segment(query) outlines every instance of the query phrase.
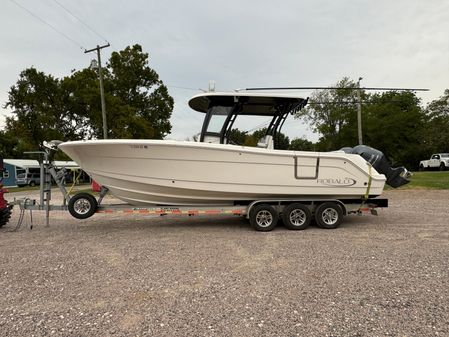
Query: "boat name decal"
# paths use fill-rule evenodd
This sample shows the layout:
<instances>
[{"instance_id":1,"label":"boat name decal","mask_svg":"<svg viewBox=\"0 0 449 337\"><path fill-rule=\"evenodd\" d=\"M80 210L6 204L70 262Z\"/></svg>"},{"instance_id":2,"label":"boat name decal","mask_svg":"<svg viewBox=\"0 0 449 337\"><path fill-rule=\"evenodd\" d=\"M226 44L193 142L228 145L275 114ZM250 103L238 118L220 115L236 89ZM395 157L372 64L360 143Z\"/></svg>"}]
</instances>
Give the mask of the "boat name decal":
<instances>
[{"instance_id":1,"label":"boat name decal","mask_svg":"<svg viewBox=\"0 0 449 337\"><path fill-rule=\"evenodd\" d=\"M146 149L149 147L146 145L130 145L131 148L136 149Z\"/></svg>"},{"instance_id":2,"label":"boat name decal","mask_svg":"<svg viewBox=\"0 0 449 337\"><path fill-rule=\"evenodd\" d=\"M341 179L337 178L330 178L326 179L317 179L317 183L328 186L352 186L356 184L356 180L355 180L351 178L345 178Z\"/></svg>"}]
</instances>

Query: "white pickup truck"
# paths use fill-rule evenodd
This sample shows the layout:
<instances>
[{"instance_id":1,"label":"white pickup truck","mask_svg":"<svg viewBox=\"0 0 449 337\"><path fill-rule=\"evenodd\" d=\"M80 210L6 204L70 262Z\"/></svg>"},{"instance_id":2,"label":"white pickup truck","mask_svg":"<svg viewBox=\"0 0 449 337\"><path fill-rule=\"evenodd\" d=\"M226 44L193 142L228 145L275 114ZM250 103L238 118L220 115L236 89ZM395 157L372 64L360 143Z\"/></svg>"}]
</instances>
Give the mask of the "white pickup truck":
<instances>
[{"instance_id":1,"label":"white pickup truck","mask_svg":"<svg viewBox=\"0 0 449 337\"><path fill-rule=\"evenodd\" d=\"M439 153L437 154L433 154L429 160L420 161L419 169L421 170L430 169L439 169L443 171L449 168L449 153Z\"/></svg>"}]
</instances>

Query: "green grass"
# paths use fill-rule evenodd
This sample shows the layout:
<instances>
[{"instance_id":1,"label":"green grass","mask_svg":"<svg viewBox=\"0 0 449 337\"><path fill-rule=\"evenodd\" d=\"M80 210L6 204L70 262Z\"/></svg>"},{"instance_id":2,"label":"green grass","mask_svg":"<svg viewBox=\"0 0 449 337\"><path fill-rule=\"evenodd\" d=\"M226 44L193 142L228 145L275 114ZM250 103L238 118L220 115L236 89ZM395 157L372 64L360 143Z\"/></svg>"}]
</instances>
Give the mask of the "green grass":
<instances>
[{"instance_id":1,"label":"green grass","mask_svg":"<svg viewBox=\"0 0 449 337\"><path fill-rule=\"evenodd\" d=\"M449 171L428 171L426 172L414 172L410 183L399 188L400 189L449 189Z\"/></svg>"},{"instance_id":2,"label":"green grass","mask_svg":"<svg viewBox=\"0 0 449 337\"><path fill-rule=\"evenodd\" d=\"M23 186L25 187L4 187L9 190L8 191L12 193L13 192L33 191L37 191L39 190L39 186L32 187L28 186Z\"/></svg>"}]
</instances>

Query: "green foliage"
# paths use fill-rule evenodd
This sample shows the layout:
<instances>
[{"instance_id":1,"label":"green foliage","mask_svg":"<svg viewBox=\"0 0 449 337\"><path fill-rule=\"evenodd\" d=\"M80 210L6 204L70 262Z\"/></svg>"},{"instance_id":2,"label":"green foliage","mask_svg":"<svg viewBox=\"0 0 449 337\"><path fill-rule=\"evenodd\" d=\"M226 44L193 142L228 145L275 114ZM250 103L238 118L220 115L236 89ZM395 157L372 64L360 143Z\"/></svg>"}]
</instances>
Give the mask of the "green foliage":
<instances>
[{"instance_id":1,"label":"green foliage","mask_svg":"<svg viewBox=\"0 0 449 337\"><path fill-rule=\"evenodd\" d=\"M426 127L421 135L422 139L422 144L428 156L433 153L442 152L449 152L449 89L446 89L443 95L438 99L431 102L427 107L425 111L425 123Z\"/></svg>"},{"instance_id":2,"label":"green foliage","mask_svg":"<svg viewBox=\"0 0 449 337\"><path fill-rule=\"evenodd\" d=\"M353 146L357 145L357 107L355 103L357 100L357 92L350 88L356 88L356 83L345 76L343 79L336 83L333 87L343 89L319 90L313 92L307 106L297 114L297 118L303 118L312 125L312 129L322 135L317 147L322 151L328 151L338 149L345 146ZM363 91L361 92L362 100L366 99L367 94Z\"/></svg>"},{"instance_id":3,"label":"green foliage","mask_svg":"<svg viewBox=\"0 0 449 337\"><path fill-rule=\"evenodd\" d=\"M405 165L412 168L417 166L420 159L427 152L424 141L433 131L429 129L426 121L434 119L435 123L440 123L442 117L446 122L447 110L442 109L443 100L432 105L432 113L427 112L434 117L428 119L420 105L420 101L413 92L396 92L392 91L373 94L369 94L361 90L363 139L365 144L384 152L394 165ZM357 129L357 91L352 89L316 90L311 96L310 105L298 114L298 118L303 118L312 123L314 131L322 135L317 145L315 150L324 151L336 150L347 146L352 147L358 144ZM356 88L356 83L345 77L335 85L335 87ZM428 139L428 143L436 144L437 140ZM439 140L444 143L446 141L443 137Z\"/></svg>"},{"instance_id":4,"label":"green foliage","mask_svg":"<svg viewBox=\"0 0 449 337\"><path fill-rule=\"evenodd\" d=\"M75 127L70 123L71 119L71 112L66 109L64 105L64 98L61 91L60 80L56 79L51 76L38 71L34 68L30 68L23 71L20 75L18 82L10 88L9 95L9 99L5 106L12 108L14 116L6 118L6 131L11 135L15 135L19 137L17 141L22 149L37 150L44 140L60 139L64 140L76 133Z\"/></svg>"},{"instance_id":5,"label":"green foliage","mask_svg":"<svg viewBox=\"0 0 449 337\"><path fill-rule=\"evenodd\" d=\"M61 82L61 88L63 93L65 108L71 112L71 122L75 127L76 132L67 138L71 140L78 139L102 138L102 125L101 108L99 86L97 73L91 69L87 68L82 70L74 72L69 76L65 77ZM108 113L117 107L113 104L113 97L106 88L105 93L106 108ZM112 122L108 120L108 124Z\"/></svg>"},{"instance_id":6,"label":"green foliage","mask_svg":"<svg viewBox=\"0 0 449 337\"><path fill-rule=\"evenodd\" d=\"M247 137L247 132L242 131L237 128L231 130L229 135L228 137L232 144L241 145L243 145L244 144Z\"/></svg>"},{"instance_id":7,"label":"green foliage","mask_svg":"<svg viewBox=\"0 0 449 337\"><path fill-rule=\"evenodd\" d=\"M434 172L417 172L413 173L413 176L410 183L402 186L398 189L449 189L449 171L441 172L436 171Z\"/></svg>"},{"instance_id":8,"label":"green foliage","mask_svg":"<svg viewBox=\"0 0 449 337\"><path fill-rule=\"evenodd\" d=\"M289 137L280 132L276 134L274 138L274 148L277 149L282 150L286 150L289 148L290 142Z\"/></svg>"},{"instance_id":9,"label":"green foliage","mask_svg":"<svg viewBox=\"0 0 449 337\"><path fill-rule=\"evenodd\" d=\"M274 148L277 149L282 150L286 150L289 148L290 142L289 137L285 135L281 132L280 132L275 135L273 140L274 142ZM261 139L266 135L267 130L268 129L265 128L254 131L251 136L253 141L255 142L254 146L257 146L257 142Z\"/></svg>"},{"instance_id":10,"label":"green foliage","mask_svg":"<svg viewBox=\"0 0 449 337\"><path fill-rule=\"evenodd\" d=\"M420 101L413 92L399 92L389 91L378 94L373 94L370 98L370 103L363 107L363 118L364 141L366 144L379 150L385 153L391 162L395 165L404 165L415 168L423 154L420 136L422 127L424 120L424 113L420 105Z\"/></svg>"},{"instance_id":11,"label":"green foliage","mask_svg":"<svg viewBox=\"0 0 449 337\"><path fill-rule=\"evenodd\" d=\"M289 150L302 151L315 151L315 149L316 145L310 141L304 138L296 138L292 140L289 146Z\"/></svg>"},{"instance_id":12,"label":"green foliage","mask_svg":"<svg viewBox=\"0 0 449 337\"><path fill-rule=\"evenodd\" d=\"M255 131L251 135L245 132L238 129L232 129L229 136L230 140L233 144L254 147L256 147L258 142L266 135L267 128L263 128ZM281 133L278 133L274 138L274 145L275 149L280 149L285 150L289 148L290 143L288 137Z\"/></svg>"},{"instance_id":13,"label":"green foliage","mask_svg":"<svg viewBox=\"0 0 449 337\"><path fill-rule=\"evenodd\" d=\"M52 139L67 140L102 138L102 118L98 76L97 71L88 68L73 72L70 76L58 79L30 67L22 72L17 83L10 88L8 101L5 106L13 109L13 117L8 117L0 146L5 147L13 146L12 151L38 150L43 141ZM168 94L167 88L159 78L157 73L148 66L149 55L143 52L140 45L135 45L113 54L103 70L108 131L108 138L150 138L163 139L171 130L170 119L174 104L173 98Z\"/></svg>"},{"instance_id":14,"label":"green foliage","mask_svg":"<svg viewBox=\"0 0 449 337\"><path fill-rule=\"evenodd\" d=\"M0 157L3 158L15 158L19 156L23 151L21 151L19 145L18 138L11 134L7 132L0 130Z\"/></svg>"},{"instance_id":15,"label":"green foliage","mask_svg":"<svg viewBox=\"0 0 449 337\"><path fill-rule=\"evenodd\" d=\"M174 104L173 98L168 93L167 87L163 84L156 72L148 66L148 53L143 53L140 45L136 45L129 47L122 51L112 53L108 67L110 71L110 77L108 78L113 96L119 99L124 106L119 110L114 113L113 118L118 118L122 123L117 123L112 126L112 133L114 137L121 138L150 138L161 139L170 133L171 125L169 121ZM123 128L123 123L129 121L131 127Z\"/></svg>"}]
</instances>

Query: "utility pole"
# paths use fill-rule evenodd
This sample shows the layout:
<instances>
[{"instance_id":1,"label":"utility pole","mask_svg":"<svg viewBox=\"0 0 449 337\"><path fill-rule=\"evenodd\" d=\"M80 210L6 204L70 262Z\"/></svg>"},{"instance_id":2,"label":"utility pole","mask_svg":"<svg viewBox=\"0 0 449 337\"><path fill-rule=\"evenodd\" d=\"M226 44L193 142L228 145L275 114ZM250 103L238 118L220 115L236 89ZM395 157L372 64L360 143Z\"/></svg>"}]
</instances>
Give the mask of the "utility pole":
<instances>
[{"instance_id":1,"label":"utility pole","mask_svg":"<svg viewBox=\"0 0 449 337\"><path fill-rule=\"evenodd\" d=\"M359 145L363 145L362 128L362 124L361 107L362 109L361 102L361 98L360 81L364 78L360 77L359 78L357 84L357 97L358 101L357 108L357 115L358 135L358 139Z\"/></svg>"},{"instance_id":2,"label":"utility pole","mask_svg":"<svg viewBox=\"0 0 449 337\"><path fill-rule=\"evenodd\" d=\"M107 45L99 46L98 44L97 47L89 50L85 50L84 54L85 53L88 53L93 51L97 51L98 65L98 69L100 86L101 106L102 110L103 138L107 140L107 127L106 110L104 94L103 77L102 73L101 60L100 50L104 48L111 46L108 42Z\"/></svg>"}]
</instances>

